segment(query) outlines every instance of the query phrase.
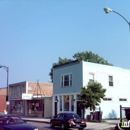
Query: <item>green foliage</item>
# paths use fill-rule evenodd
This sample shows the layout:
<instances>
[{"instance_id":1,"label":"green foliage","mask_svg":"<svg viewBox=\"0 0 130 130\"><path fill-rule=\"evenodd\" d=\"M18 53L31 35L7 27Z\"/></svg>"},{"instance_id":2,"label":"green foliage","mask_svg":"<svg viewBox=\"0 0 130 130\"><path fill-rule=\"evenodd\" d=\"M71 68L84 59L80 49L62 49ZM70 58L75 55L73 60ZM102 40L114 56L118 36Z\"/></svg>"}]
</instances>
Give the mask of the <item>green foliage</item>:
<instances>
[{"instance_id":1,"label":"green foliage","mask_svg":"<svg viewBox=\"0 0 130 130\"><path fill-rule=\"evenodd\" d=\"M90 50L89 52L87 51L85 52L79 52L75 54L74 54L73 58L80 61L82 60L85 61L96 63L108 65L113 65L111 64L110 62L109 64L107 60L103 60L105 59L96 54L91 52Z\"/></svg>"},{"instance_id":2,"label":"green foliage","mask_svg":"<svg viewBox=\"0 0 130 130\"><path fill-rule=\"evenodd\" d=\"M112 108L111 112L108 113L108 115L106 115L105 119L117 119L117 114L115 110L113 109Z\"/></svg>"},{"instance_id":3,"label":"green foliage","mask_svg":"<svg viewBox=\"0 0 130 130\"><path fill-rule=\"evenodd\" d=\"M98 63L101 64L113 66L112 65L111 63L108 63L108 61L96 54L91 52L90 50L89 52L87 51L85 52L80 52L76 53L73 55L73 59L71 59L63 58L63 60L60 56L57 63L53 63L51 70L49 74L52 81L53 83L53 66L59 65L70 62L76 60L83 61L81 60L86 61L94 63Z\"/></svg>"},{"instance_id":4,"label":"green foliage","mask_svg":"<svg viewBox=\"0 0 130 130\"><path fill-rule=\"evenodd\" d=\"M86 87L82 87L81 90L79 98L81 101L81 107L85 107L86 108L90 107L92 109L90 110L95 110L96 106L100 104L98 103L101 103L101 98L102 100L105 96L106 89L104 89L100 83L96 82L90 83L90 81Z\"/></svg>"}]
</instances>

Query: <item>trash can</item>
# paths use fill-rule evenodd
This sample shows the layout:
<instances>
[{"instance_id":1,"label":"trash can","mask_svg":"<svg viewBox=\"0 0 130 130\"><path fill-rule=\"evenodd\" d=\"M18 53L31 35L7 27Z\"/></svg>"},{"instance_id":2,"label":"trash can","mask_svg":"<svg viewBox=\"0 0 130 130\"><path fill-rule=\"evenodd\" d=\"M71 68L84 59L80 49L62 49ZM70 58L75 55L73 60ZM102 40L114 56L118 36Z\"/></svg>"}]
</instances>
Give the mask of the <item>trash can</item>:
<instances>
[{"instance_id":1,"label":"trash can","mask_svg":"<svg viewBox=\"0 0 130 130\"><path fill-rule=\"evenodd\" d=\"M102 116L103 112L101 110L99 113L99 122L103 121L102 120Z\"/></svg>"},{"instance_id":2,"label":"trash can","mask_svg":"<svg viewBox=\"0 0 130 130\"><path fill-rule=\"evenodd\" d=\"M87 115L87 121L90 121L90 115Z\"/></svg>"},{"instance_id":3,"label":"trash can","mask_svg":"<svg viewBox=\"0 0 130 130\"><path fill-rule=\"evenodd\" d=\"M126 119L129 120L130 120L130 109L128 108L126 108L125 111Z\"/></svg>"}]
</instances>

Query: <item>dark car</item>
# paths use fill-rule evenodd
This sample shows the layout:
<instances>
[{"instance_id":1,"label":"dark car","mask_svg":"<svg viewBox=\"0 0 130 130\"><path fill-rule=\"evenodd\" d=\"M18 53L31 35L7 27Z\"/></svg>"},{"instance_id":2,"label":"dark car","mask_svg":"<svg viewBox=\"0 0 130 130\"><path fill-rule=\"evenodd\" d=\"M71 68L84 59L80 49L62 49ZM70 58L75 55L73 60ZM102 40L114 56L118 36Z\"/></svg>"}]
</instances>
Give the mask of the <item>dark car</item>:
<instances>
[{"instance_id":1,"label":"dark car","mask_svg":"<svg viewBox=\"0 0 130 130\"><path fill-rule=\"evenodd\" d=\"M72 113L60 113L55 117L53 117L50 121L50 127L54 128L52 127L56 126L60 126L62 130L65 130L69 128L79 128L77 129L82 130L87 126L86 122L87 121L83 119L76 114Z\"/></svg>"},{"instance_id":2,"label":"dark car","mask_svg":"<svg viewBox=\"0 0 130 130\"><path fill-rule=\"evenodd\" d=\"M27 124L25 120L21 120L23 119L18 116L13 114L1 114L0 117L0 130L38 130L38 128L34 126Z\"/></svg>"}]
</instances>

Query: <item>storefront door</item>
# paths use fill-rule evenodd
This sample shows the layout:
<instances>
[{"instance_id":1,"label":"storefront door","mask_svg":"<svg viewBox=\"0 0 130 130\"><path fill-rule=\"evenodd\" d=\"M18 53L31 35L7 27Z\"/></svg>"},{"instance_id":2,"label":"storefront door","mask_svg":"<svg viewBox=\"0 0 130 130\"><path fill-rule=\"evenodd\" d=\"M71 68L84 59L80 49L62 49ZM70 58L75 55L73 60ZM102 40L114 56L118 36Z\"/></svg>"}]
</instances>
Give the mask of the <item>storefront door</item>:
<instances>
[{"instance_id":1,"label":"storefront door","mask_svg":"<svg viewBox=\"0 0 130 130\"><path fill-rule=\"evenodd\" d=\"M55 116L57 116L57 102L55 102Z\"/></svg>"},{"instance_id":2,"label":"storefront door","mask_svg":"<svg viewBox=\"0 0 130 130\"><path fill-rule=\"evenodd\" d=\"M43 105L42 117L44 117L44 102Z\"/></svg>"},{"instance_id":3,"label":"storefront door","mask_svg":"<svg viewBox=\"0 0 130 130\"><path fill-rule=\"evenodd\" d=\"M81 118L81 112L80 101L77 101L77 113Z\"/></svg>"}]
</instances>

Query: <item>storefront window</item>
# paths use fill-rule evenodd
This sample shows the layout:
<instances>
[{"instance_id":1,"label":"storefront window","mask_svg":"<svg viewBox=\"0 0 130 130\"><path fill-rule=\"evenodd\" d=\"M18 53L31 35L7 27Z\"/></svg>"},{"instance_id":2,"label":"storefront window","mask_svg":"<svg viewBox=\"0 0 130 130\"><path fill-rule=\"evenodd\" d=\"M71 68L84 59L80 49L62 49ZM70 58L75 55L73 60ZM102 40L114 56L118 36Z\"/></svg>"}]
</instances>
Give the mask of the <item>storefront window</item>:
<instances>
[{"instance_id":1,"label":"storefront window","mask_svg":"<svg viewBox=\"0 0 130 130\"><path fill-rule=\"evenodd\" d=\"M20 85L20 95L22 95L22 87Z\"/></svg>"},{"instance_id":2,"label":"storefront window","mask_svg":"<svg viewBox=\"0 0 130 130\"><path fill-rule=\"evenodd\" d=\"M60 111L62 111L62 96L60 96Z\"/></svg>"},{"instance_id":3,"label":"storefront window","mask_svg":"<svg viewBox=\"0 0 130 130\"><path fill-rule=\"evenodd\" d=\"M18 101L14 100L16 101L11 101L10 108L11 113L14 113L21 114L19 113L23 114L24 112L24 106L23 108L24 105L22 100L16 100Z\"/></svg>"},{"instance_id":4,"label":"storefront window","mask_svg":"<svg viewBox=\"0 0 130 130\"><path fill-rule=\"evenodd\" d=\"M32 100L28 101L27 105L28 103L28 113L31 114L36 112L37 111L42 111L42 100Z\"/></svg>"},{"instance_id":5,"label":"storefront window","mask_svg":"<svg viewBox=\"0 0 130 130\"><path fill-rule=\"evenodd\" d=\"M74 111L74 102L75 98L74 100L74 95L71 95L71 111Z\"/></svg>"},{"instance_id":6,"label":"storefront window","mask_svg":"<svg viewBox=\"0 0 130 130\"><path fill-rule=\"evenodd\" d=\"M69 111L69 95L65 95L64 98L64 111Z\"/></svg>"},{"instance_id":7,"label":"storefront window","mask_svg":"<svg viewBox=\"0 0 130 130\"><path fill-rule=\"evenodd\" d=\"M25 93L26 89L25 91L25 86L23 84L22 88L22 92Z\"/></svg>"}]
</instances>

